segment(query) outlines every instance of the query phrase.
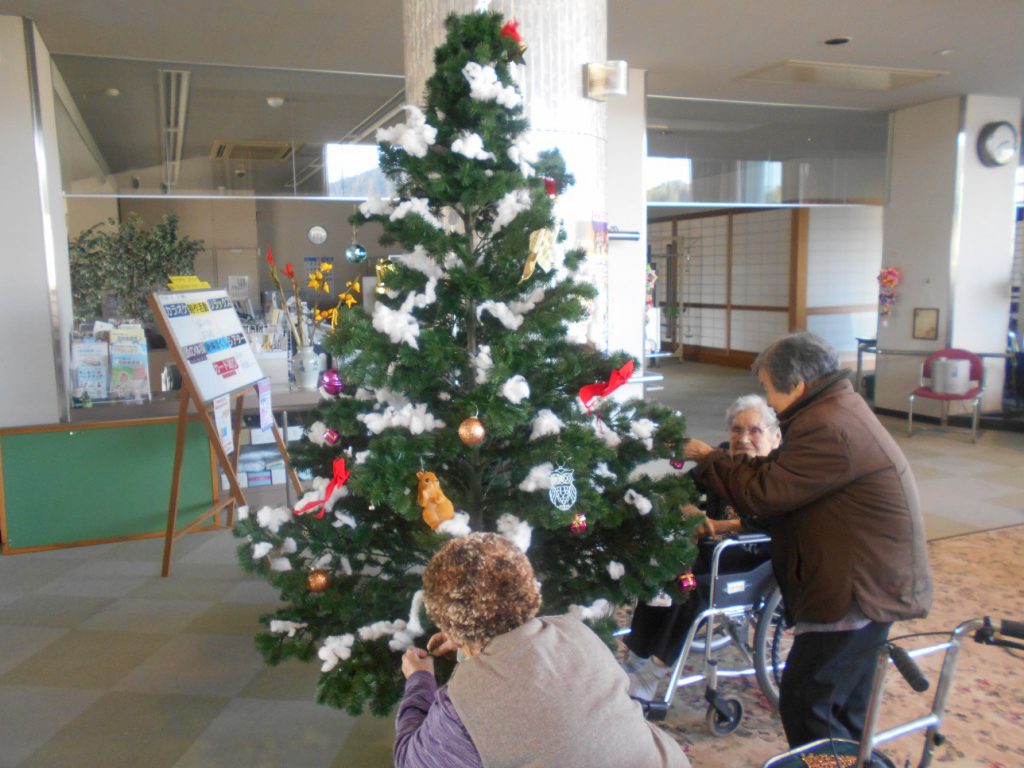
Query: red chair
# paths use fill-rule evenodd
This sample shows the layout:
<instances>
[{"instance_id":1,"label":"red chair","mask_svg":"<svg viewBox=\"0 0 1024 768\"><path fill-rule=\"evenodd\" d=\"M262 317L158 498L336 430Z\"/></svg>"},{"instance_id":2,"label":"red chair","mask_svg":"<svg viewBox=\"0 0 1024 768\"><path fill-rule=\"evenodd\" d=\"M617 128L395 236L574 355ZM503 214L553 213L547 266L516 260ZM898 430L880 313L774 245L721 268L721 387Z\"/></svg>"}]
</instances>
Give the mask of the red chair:
<instances>
[{"instance_id":1,"label":"red chair","mask_svg":"<svg viewBox=\"0 0 1024 768\"><path fill-rule=\"evenodd\" d=\"M969 351L957 348L948 348L930 354L923 363L918 386L909 397L907 432L908 436L912 435L912 424L914 401L918 397L941 401L941 423L944 428L947 424L950 401L973 401L973 413L971 433L972 442L976 442L981 401L984 388L984 364L979 356ZM936 391L938 383L932 374L937 362L944 359L949 360L969 360L969 379L967 391L960 393L952 393Z\"/></svg>"}]
</instances>

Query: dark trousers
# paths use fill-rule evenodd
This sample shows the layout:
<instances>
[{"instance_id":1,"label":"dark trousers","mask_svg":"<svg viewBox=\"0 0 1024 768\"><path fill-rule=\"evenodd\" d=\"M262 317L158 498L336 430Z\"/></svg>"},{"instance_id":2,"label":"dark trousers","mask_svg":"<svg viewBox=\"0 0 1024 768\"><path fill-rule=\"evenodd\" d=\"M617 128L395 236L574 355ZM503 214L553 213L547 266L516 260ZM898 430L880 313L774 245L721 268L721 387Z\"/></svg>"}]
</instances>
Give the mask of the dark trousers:
<instances>
[{"instance_id":1,"label":"dark trousers","mask_svg":"<svg viewBox=\"0 0 1024 768\"><path fill-rule=\"evenodd\" d=\"M879 647L886 640L891 624L873 622L855 631L801 633L796 637L786 661L780 686L780 714L788 743L793 748L821 738L845 738L860 741Z\"/></svg>"}]
</instances>

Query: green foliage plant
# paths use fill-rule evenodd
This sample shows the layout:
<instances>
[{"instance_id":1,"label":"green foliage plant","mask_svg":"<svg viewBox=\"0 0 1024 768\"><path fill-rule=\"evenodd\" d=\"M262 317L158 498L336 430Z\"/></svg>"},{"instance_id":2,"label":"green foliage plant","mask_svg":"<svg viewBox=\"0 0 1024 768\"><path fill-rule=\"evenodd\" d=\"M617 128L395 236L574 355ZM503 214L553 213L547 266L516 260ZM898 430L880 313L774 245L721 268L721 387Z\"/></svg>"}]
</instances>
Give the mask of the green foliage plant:
<instances>
[{"instance_id":1,"label":"green foliage plant","mask_svg":"<svg viewBox=\"0 0 1024 768\"><path fill-rule=\"evenodd\" d=\"M322 661L318 698L329 705L386 715L403 694L400 653L412 640L422 645L432 630L428 618L414 606L423 567L449 536L425 525L417 499L417 471L431 471L472 531L530 532L527 553L542 584L543 612L583 615L610 641L613 618L600 608L649 599L663 590L683 601L674 580L689 568L696 551L679 507L697 499L692 480L677 471L647 474L640 466L679 455L685 438L682 414L643 400L605 400L588 412L577 399L581 387L606 380L630 358L622 352L606 355L567 336L571 326L585 320L596 289L575 275L587 254L559 245L555 268L522 278L532 232L556 227L550 184L560 193L572 180L557 152L541 153L526 166L509 156L528 128L520 105L473 97L464 68L471 63L492 67L501 85L516 88L510 65L522 54L517 42L502 33L503 19L496 12L449 16L446 39L435 55L436 70L427 85L424 127L410 110L405 127L436 128L436 136L418 148L405 142L400 131L385 132L380 148L381 165L398 192L389 204L374 199L361 206L354 222L379 221L385 241L402 249L371 314L358 307L344 313L328 343L346 386L342 396L322 398L293 460L323 478L331 478L336 461L345 458L350 477L324 514L267 508L249 514L237 526L242 567L262 576L280 592L283 607L266 617L256 643L271 664L289 658ZM565 511L552 504L547 486L523 483L531 475L547 482L558 465L574 471L577 500ZM477 416L488 433L480 445L464 445L457 432L461 421ZM474 134L481 139L485 157L469 157L452 147ZM328 571L330 587L312 591L306 581L312 570ZM545 409L563 425L553 432L534 431ZM509 396L509 381L523 376L530 392L523 400ZM521 204L514 216L495 226L511 193ZM586 515L587 529L572 528L577 512ZM393 334L395 318L403 320L407 334ZM329 427L339 440L322 438Z\"/></svg>"},{"instance_id":2,"label":"green foliage plant","mask_svg":"<svg viewBox=\"0 0 1024 768\"><path fill-rule=\"evenodd\" d=\"M111 218L85 230L69 242L69 254L74 315L76 322L87 322L102 317L104 295L110 294L116 299L120 316L147 321L152 320L146 297L152 291L165 288L169 276L194 274L195 257L204 250L203 241L178 235L179 220L175 214L168 213L150 229L146 229L141 217L133 211L120 223Z\"/></svg>"}]
</instances>

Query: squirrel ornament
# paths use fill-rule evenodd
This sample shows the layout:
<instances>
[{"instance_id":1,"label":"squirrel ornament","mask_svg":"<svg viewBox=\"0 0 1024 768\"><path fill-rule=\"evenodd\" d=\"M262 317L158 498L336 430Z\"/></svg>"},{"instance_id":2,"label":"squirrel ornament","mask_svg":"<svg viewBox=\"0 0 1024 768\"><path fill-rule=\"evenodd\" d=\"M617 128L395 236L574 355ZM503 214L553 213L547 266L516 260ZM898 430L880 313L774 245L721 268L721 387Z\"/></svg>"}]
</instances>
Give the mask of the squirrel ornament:
<instances>
[{"instance_id":1,"label":"squirrel ornament","mask_svg":"<svg viewBox=\"0 0 1024 768\"><path fill-rule=\"evenodd\" d=\"M435 474L427 471L420 471L416 473L419 481L417 501L423 509L423 519L434 531L443 521L454 518L454 508L452 503L445 495Z\"/></svg>"}]
</instances>

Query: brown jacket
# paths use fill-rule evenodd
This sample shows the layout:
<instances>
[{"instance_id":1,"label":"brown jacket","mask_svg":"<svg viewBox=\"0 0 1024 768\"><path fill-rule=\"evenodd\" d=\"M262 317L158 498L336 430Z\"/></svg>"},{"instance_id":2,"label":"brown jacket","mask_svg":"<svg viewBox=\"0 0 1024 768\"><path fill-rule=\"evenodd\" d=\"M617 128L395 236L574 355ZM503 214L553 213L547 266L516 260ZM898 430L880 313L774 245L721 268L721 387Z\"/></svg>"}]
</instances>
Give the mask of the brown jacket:
<instances>
[{"instance_id":1,"label":"brown jacket","mask_svg":"<svg viewBox=\"0 0 1024 768\"><path fill-rule=\"evenodd\" d=\"M763 459L732 459L723 451L715 450L696 467L696 478L715 492L731 500L740 516L755 515L769 519L772 524L774 569L792 620L820 623L836 622L848 613L853 597L864 614L875 621L885 622L925 616L931 604L932 584L916 485L909 464L898 446L841 372L814 383L805 395L779 415L784 438L779 449Z\"/></svg>"}]
</instances>

